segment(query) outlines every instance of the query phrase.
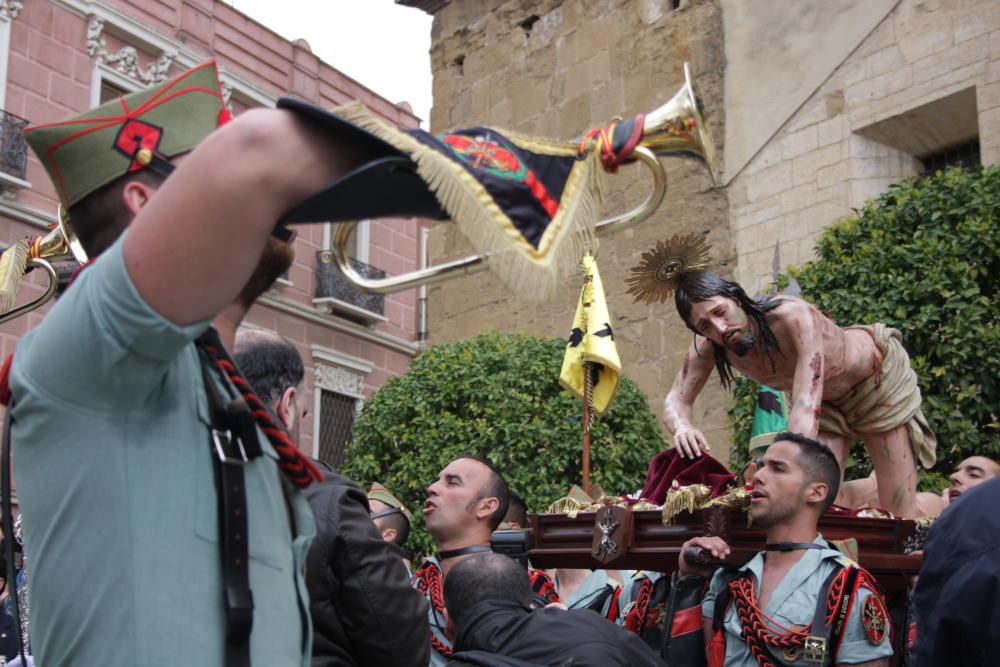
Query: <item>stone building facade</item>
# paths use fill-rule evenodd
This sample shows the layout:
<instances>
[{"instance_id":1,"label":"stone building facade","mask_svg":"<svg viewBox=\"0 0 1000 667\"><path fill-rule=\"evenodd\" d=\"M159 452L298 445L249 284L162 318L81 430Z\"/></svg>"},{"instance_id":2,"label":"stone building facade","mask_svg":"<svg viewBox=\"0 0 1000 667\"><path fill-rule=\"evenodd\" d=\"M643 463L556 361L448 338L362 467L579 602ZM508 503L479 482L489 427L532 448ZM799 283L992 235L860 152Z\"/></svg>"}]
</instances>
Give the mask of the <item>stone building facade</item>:
<instances>
[{"instance_id":1,"label":"stone building facade","mask_svg":"<svg viewBox=\"0 0 1000 667\"><path fill-rule=\"evenodd\" d=\"M741 281L750 294L769 289L776 256L782 268L810 260L817 234L899 180L954 161L992 163L1000 162L1000 3L990 0L798 0L794 3L748 3L743 0L396 0L432 13L433 131L482 123L567 140L616 116L651 110L669 98L680 82L682 61L692 63L722 158L722 176L714 189L702 168L666 157L669 180L667 199L652 220L602 241L598 259L625 373L638 382L656 415L691 339L671 305L634 305L626 295L625 277L647 247L676 233L700 233L712 244L713 270ZM429 302L431 343L471 335L485 327L563 337L570 325L579 285L573 280L551 301L535 305L509 293L487 274L433 286ZM723 460L731 435L727 414L728 400L713 377L695 406L695 419ZM611 180L608 209L618 211L641 200L646 186L634 166ZM443 224L430 234L430 263L456 258L468 251L454 230Z\"/></svg>"},{"instance_id":2,"label":"stone building facade","mask_svg":"<svg viewBox=\"0 0 1000 667\"><path fill-rule=\"evenodd\" d=\"M225 93L235 114L252 107L271 106L285 92L328 107L359 98L382 119L408 129L420 124L405 105L396 106L318 59L304 41L289 42L221 1L211 0L0 0L0 109L4 110L0 174L0 242L6 245L29 234L44 234L55 221L57 201L50 181L36 158L25 149L20 125L60 120L120 93L155 83L211 57L219 61ZM363 400L390 377L404 372L421 346L417 290L377 299L347 289L341 276L324 260L330 243L330 225L303 226L295 243L296 261L284 279L251 310L247 324L275 331L294 342L306 364L305 402L309 415L303 422L301 448L336 464L349 434L353 416ZM423 223L416 220L362 222L352 250L363 270L397 274L420 267ZM18 338L42 319L47 307L0 325L0 350L4 356L13 351ZM25 286L22 301L39 296L45 287L34 275Z\"/></svg>"}]
</instances>

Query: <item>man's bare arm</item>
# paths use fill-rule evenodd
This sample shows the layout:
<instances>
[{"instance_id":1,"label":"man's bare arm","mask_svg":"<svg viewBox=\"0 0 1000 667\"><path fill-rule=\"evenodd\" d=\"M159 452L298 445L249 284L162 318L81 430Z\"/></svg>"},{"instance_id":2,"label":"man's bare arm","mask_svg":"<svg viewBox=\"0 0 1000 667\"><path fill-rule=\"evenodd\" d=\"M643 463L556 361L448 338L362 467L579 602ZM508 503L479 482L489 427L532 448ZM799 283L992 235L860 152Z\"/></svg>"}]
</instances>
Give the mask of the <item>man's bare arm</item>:
<instances>
[{"instance_id":1,"label":"man's bare arm","mask_svg":"<svg viewBox=\"0 0 1000 667\"><path fill-rule=\"evenodd\" d=\"M213 317L237 296L261 257L265 242L280 216L297 203L360 163L359 149L283 110L250 110L218 130L182 160L175 171L139 211L127 235L124 248L126 267L141 296L154 310L175 324L185 325Z\"/></svg>"},{"instance_id":2,"label":"man's bare arm","mask_svg":"<svg viewBox=\"0 0 1000 667\"><path fill-rule=\"evenodd\" d=\"M796 363L793 380L792 399L787 430L813 438L817 438L823 391L824 357L822 332L818 312L802 301L786 307L788 312L781 314L784 320L783 327L792 340L792 347L796 353Z\"/></svg>"},{"instance_id":3,"label":"man's bare arm","mask_svg":"<svg viewBox=\"0 0 1000 667\"><path fill-rule=\"evenodd\" d=\"M709 452L710 448L702 433L692 425L693 403L703 388L712 371L713 350L708 342L701 338L696 338L686 355L681 369L675 377L672 387L664 402L663 417L666 427L674 438L674 443L682 457L693 458L700 456L702 451Z\"/></svg>"}]
</instances>

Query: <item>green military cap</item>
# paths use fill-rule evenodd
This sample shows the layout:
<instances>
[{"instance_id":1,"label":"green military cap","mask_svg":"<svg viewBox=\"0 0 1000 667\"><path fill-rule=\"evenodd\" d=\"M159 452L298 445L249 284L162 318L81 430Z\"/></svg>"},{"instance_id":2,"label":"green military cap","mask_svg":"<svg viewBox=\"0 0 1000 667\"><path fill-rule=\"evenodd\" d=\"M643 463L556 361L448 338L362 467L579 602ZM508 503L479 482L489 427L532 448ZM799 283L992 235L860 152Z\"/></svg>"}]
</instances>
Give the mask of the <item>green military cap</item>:
<instances>
[{"instance_id":1,"label":"green military cap","mask_svg":"<svg viewBox=\"0 0 1000 667\"><path fill-rule=\"evenodd\" d=\"M25 130L27 139L55 184L60 201L67 209L101 187L128 173L148 167L169 170L168 159L191 150L215 129L231 118L221 95L216 62L209 61L182 73L165 83L121 97L65 121L32 126Z\"/></svg>"},{"instance_id":2,"label":"green military cap","mask_svg":"<svg viewBox=\"0 0 1000 667\"><path fill-rule=\"evenodd\" d=\"M385 486L375 481L367 493L368 500L377 500L387 505L391 508L398 510L406 517L408 521L412 524L413 518L411 513L396 496L391 493ZM386 513L390 512L386 509Z\"/></svg>"}]
</instances>

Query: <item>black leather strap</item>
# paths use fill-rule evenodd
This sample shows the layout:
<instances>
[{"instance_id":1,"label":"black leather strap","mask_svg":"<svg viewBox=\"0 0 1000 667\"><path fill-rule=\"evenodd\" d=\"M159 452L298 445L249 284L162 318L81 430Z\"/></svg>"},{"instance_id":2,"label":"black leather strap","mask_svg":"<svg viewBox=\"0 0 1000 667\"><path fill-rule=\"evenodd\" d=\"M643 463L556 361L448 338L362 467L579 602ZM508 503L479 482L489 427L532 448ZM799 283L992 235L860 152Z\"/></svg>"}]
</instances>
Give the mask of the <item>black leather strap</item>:
<instances>
[{"instance_id":1,"label":"black leather strap","mask_svg":"<svg viewBox=\"0 0 1000 667\"><path fill-rule=\"evenodd\" d=\"M478 553L492 552L492 547L485 545L474 545L452 550L444 551L439 552L438 557L439 561L459 556Z\"/></svg>"},{"instance_id":2,"label":"black leather strap","mask_svg":"<svg viewBox=\"0 0 1000 667\"><path fill-rule=\"evenodd\" d=\"M827 549L827 545L821 545L813 542L807 543L785 542L769 543L764 546L764 551L789 552L800 550L809 550L813 549L820 550Z\"/></svg>"},{"instance_id":3,"label":"black leather strap","mask_svg":"<svg viewBox=\"0 0 1000 667\"><path fill-rule=\"evenodd\" d=\"M2 450L0 464L0 510L3 514L2 525L4 537L7 584L13 604L15 630L18 653L23 665L28 665L25 655L25 647L26 639L22 634L22 622L19 599L16 581L17 575L14 565L14 524L12 512L11 457L11 443L10 436L14 403L12 398L7 406L4 418L2 437Z\"/></svg>"},{"instance_id":4,"label":"black leather strap","mask_svg":"<svg viewBox=\"0 0 1000 667\"><path fill-rule=\"evenodd\" d=\"M248 519L244 467L246 463L260 455L261 451L248 407L241 399L225 402L213 382L210 369L216 366L205 351L200 354L203 379L208 400L211 423L210 444L215 471L220 539L224 605L226 616L226 644L225 667L250 667L250 635L252 630L254 603L249 581ZM207 340L210 344L221 346L214 331L210 330Z\"/></svg>"}]
</instances>

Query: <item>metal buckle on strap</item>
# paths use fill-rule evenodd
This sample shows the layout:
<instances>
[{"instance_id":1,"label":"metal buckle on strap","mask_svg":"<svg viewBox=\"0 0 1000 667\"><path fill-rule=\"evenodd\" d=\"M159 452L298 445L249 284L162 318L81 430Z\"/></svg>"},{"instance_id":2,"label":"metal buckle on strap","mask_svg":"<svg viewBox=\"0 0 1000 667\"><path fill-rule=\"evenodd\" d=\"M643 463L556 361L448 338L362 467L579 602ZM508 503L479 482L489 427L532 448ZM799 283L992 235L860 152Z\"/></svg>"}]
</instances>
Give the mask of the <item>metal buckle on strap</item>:
<instances>
[{"instance_id":1,"label":"metal buckle on strap","mask_svg":"<svg viewBox=\"0 0 1000 667\"><path fill-rule=\"evenodd\" d=\"M248 458L242 442L239 438L233 438L230 430L221 430L213 428L211 432L216 453L220 462L226 464L243 466L248 462ZM235 442L235 451L239 454L239 458L234 458L229 455L229 451Z\"/></svg>"},{"instance_id":2,"label":"metal buckle on strap","mask_svg":"<svg viewBox=\"0 0 1000 667\"><path fill-rule=\"evenodd\" d=\"M826 660L827 647L827 643L825 638L817 636L808 636L804 641L802 656L804 661L808 663L819 664L825 664Z\"/></svg>"}]
</instances>

